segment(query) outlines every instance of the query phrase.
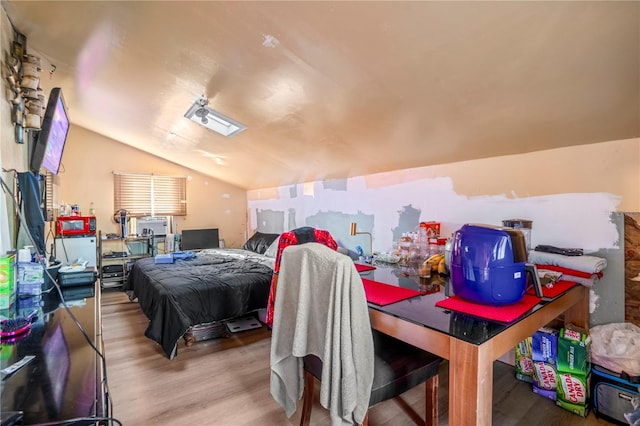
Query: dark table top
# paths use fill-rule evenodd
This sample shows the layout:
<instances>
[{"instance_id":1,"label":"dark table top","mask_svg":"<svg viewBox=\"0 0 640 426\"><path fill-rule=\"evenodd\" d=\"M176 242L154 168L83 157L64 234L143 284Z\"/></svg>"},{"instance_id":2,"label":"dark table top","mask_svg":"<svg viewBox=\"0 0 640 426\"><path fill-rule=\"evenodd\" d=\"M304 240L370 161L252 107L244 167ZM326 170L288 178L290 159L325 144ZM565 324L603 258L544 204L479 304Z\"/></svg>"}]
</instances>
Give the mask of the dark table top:
<instances>
[{"instance_id":1,"label":"dark table top","mask_svg":"<svg viewBox=\"0 0 640 426\"><path fill-rule=\"evenodd\" d=\"M533 312L543 306L544 301L537 305L530 311L517 320L509 324L502 323L448 310L435 306L436 302L445 299L448 294L449 277L445 275L434 274L428 279L418 277L417 268L395 264L377 262L375 270L360 273L361 277L388 284L419 290L422 295L383 306L369 303L370 309L374 309L423 326L430 328L471 343L479 345L487 341Z\"/></svg>"},{"instance_id":2,"label":"dark table top","mask_svg":"<svg viewBox=\"0 0 640 426\"><path fill-rule=\"evenodd\" d=\"M36 357L14 373L9 375L2 374L1 400L3 419L10 412L23 411L23 424L45 423L94 416L102 416L103 408L100 393L102 370L102 361L76 324L76 320L81 324L93 346L100 340L99 299L96 295L96 284L62 289L69 310L63 308L56 289L41 296L18 299L9 310L10 317L20 316L36 310L36 316L28 333L14 342L3 340L0 349L0 362L3 369L29 355ZM2 313L7 317L7 310Z\"/></svg>"}]
</instances>

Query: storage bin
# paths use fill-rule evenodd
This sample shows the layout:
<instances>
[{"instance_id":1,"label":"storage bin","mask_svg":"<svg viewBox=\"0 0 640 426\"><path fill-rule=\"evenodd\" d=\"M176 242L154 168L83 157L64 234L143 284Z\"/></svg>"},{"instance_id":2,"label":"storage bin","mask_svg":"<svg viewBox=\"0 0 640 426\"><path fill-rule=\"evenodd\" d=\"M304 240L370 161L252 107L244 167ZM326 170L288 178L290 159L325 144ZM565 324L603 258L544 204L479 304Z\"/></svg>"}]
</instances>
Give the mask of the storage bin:
<instances>
[{"instance_id":1,"label":"storage bin","mask_svg":"<svg viewBox=\"0 0 640 426\"><path fill-rule=\"evenodd\" d=\"M629 425L623 414L633 412L634 408L631 401L633 397L638 395L638 389L640 386L640 376L630 377L623 378L620 374L600 366L592 363L591 391L593 412L597 417L621 425Z\"/></svg>"}]
</instances>

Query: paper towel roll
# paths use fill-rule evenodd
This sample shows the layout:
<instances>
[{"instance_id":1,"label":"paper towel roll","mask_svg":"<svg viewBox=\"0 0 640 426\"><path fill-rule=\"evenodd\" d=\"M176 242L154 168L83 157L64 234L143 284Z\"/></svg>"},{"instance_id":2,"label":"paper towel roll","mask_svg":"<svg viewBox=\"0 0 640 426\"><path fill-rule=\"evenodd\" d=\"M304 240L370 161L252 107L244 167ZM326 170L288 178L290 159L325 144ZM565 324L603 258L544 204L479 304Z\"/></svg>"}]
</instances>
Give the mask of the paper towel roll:
<instances>
[{"instance_id":1,"label":"paper towel roll","mask_svg":"<svg viewBox=\"0 0 640 426\"><path fill-rule=\"evenodd\" d=\"M31 253L29 249L28 248L18 249L18 262L31 262Z\"/></svg>"}]
</instances>

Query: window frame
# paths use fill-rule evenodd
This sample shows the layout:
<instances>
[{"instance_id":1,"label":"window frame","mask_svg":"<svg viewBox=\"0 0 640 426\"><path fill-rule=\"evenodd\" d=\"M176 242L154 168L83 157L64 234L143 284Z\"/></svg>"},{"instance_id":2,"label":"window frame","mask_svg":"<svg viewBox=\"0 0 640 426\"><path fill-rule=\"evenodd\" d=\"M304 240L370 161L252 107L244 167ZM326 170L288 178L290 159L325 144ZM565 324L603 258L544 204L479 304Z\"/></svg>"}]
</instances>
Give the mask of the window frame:
<instances>
[{"instance_id":1,"label":"window frame","mask_svg":"<svg viewBox=\"0 0 640 426\"><path fill-rule=\"evenodd\" d=\"M114 212L122 209L127 211L130 217L187 216L186 187L187 177L151 174L114 172Z\"/></svg>"}]
</instances>

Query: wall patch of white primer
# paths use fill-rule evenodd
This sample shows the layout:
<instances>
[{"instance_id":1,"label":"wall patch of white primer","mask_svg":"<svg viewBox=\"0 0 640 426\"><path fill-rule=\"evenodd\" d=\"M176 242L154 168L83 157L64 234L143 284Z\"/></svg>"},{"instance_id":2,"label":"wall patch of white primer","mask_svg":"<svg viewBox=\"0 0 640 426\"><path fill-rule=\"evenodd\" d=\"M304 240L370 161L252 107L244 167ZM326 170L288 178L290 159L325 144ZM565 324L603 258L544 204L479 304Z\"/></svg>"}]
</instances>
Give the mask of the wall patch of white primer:
<instances>
[{"instance_id":1,"label":"wall patch of white primer","mask_svg":"<svg viewBox=\"0 0 640 426\"><path fill-rule=\"evenodd\" d=\"M574 193L518 198L512 198L505 195L479 196L470 197L458 194L454 190L452 179L447 177L428 178L381 187L367 188L365 177L348 178L346 191L325 190L321 182L301 184L303 196L293 199L289 196L290 186L278 188L279 197L270 199L253 199L248 195L252 226L256 226L256 211L269 209L274 211L295 212L296 226L304 226L306 218L314 215L321 211L334 211L341 214L356 215L360 212L374 216L374 251L388 251L393 242L392 230L398 223L398 212L406 205L420 210L420 221L437 221L442 223L442 236L448 236L466 223L479 223L501 225L503 219L520 218L533 220L532 245L546 244L564 247L581 247L588 253L602 249L617 248L620 240L616 227L612 222L610 216L620 202L620 196L606 193ZM343 229L327 229L331 232L342 234Z\"/></svg>"},{"instance_id":2,"label":"wall patch of white primer","mask_svg":"<svg viewBox=\"0 0 640 426\"><path fill-rule=\"evenodd\" d=\"M589 289L589 310L590 314L593 314L596 310L598 306L598 300L600 297L593 289Z\"/></svg>"}]
</instances>

